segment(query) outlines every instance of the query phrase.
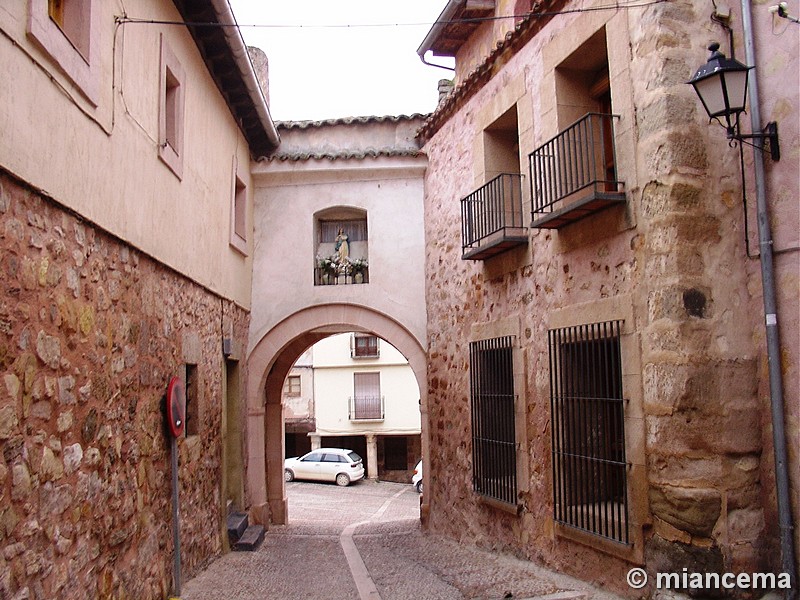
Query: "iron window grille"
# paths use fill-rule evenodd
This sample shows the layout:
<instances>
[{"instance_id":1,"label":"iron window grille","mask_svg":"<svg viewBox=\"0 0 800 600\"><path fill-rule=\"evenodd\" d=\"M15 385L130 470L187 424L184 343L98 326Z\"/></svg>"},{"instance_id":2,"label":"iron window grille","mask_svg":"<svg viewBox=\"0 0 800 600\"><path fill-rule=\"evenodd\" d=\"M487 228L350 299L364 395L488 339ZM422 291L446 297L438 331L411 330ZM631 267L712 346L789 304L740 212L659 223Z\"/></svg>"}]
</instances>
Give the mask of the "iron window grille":
<instances>
[{"instance_id":1,"label":"iron window grille","mask_svg":"<svg viewBox=\"0 0 800 600\"><path fill-rule=\"evenodd\" d=\"M622 321L610 321L549 330L549 344L554 518L556 522L625 544L629 543L628 522L627 471L625 442L620 335Z\"/></svg>"},{"instance_id":2,"label":"iron window grille","mask_svg":"<svg viewBox=\"0 0 800 600\"><path fill-rule=\"evenodd\" d=\"M366 420L383 420L385 416L384 405L384 396L355 396L349 398L349 420L353 421Z\"/></svg>"},{"instance_id":3,"label":"iron window grille","mask_svg":"<svg viewBox=\"0 0 800 600\"><path fill-rule=\"evenodd\" d=\"M529 159L533 228L558 228L615 204L625 202L624 183L618 180L614 141L614 120L618 115L589 113L531 153Z\"/></svg>"},{"instance_id":4,"label":"iron window grille","mask_svg":"<svg viewBox=\"0 0 800 600\"><path fill-rule=\"evenodd\" d=\"M515 406L513 371L513 336L470 342L470 389L472 421L473 487L478 494L512 505L517 504L517 484Z\"/></svg>"}]
</instances>

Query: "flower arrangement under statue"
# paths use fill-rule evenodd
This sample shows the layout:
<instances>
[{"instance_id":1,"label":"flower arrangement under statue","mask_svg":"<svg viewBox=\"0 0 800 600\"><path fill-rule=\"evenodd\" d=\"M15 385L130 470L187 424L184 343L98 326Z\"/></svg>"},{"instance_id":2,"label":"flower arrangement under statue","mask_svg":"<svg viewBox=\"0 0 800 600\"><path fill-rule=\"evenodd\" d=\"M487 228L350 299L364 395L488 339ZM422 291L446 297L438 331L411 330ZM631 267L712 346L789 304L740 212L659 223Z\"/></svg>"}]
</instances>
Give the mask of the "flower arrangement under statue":
<instances>
[{"instance_id":1,"label":"flower arrangement under statue","mask_svg":"<svg viewBox=\"0 0 800 600\"><path fill-rule=\"evenodd\" d=\"M337 252L329 256L317 256L316 260L318 268L323 278L323 282L341 276L353 276L357 283L362 281L364 273L368 270L368 260L364 258L353 259L348 256L343 258Z\"/></svg>"}]
</instances>

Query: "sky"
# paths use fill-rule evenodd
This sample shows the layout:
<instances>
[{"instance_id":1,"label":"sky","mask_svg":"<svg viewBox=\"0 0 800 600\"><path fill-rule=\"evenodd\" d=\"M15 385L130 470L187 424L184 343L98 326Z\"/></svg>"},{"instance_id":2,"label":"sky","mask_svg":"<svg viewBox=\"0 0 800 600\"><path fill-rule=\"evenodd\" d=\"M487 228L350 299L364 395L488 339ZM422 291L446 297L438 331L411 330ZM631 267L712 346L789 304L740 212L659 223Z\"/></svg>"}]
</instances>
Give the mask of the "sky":
<instances>
[{"instance_id":1,"label":"sky","mask_svg":"<svg viewBox=\"0 0 800 600\"><path fill-rule=\"evenodd\" d=\"M354 116L381 116L433 112L438 99L437 83L441 79L452 79L452 72L423 64L415 52L446 4L446 0L304 0L300 2L267 2L263 0L229 0L246 44L259 47L266 53L269 61L270 111L274 120L317 120ZM452 59L427 57L430 61L452 65Z\"/></svg>"}]
</instances>

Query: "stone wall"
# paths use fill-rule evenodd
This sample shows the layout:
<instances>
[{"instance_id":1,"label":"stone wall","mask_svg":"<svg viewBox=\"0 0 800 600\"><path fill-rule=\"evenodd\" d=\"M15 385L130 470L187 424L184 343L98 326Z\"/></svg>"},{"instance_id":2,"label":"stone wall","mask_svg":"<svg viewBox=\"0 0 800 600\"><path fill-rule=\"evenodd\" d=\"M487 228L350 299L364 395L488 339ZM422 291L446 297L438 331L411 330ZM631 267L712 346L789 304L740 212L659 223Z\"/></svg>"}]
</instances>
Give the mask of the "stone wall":
<instances>
[{"instance_id":1,"label":"stone wall","mask_svg":"<svg viewBox=\"0 0 800 600\"><path fill-rule=\"evenodd\" d=\"M161 410L167 382L187 362L198 364L198 434L179 440L182 565L184 577L190 576L222 550L220 435L223 361L220 329L244 348L248 314L65 210L49 199L0 172L0 243L2 247L0 309L0 442L0 597L37 598L163 598L171 589L173 553L169 448Z\"/></svg>"},{"instance_id":2,"label":"stone wall","mask_svg":"<svg viewBox=\"0 0 800 600\"><path fill-rule=\"evenodd\" d=\"M779 571L773 498L765 485L772 477L767 451L769 408L763 394L764 356L759 286L744 251L737 153L719 154L713 169L707 154L709 130L699 104L684 82L702 60L692 41L707 35L702 6L664 4L639 10L634 18L590 15L557 21L496 67L494 77L458 109L423 147L430 160L425 184L426 262L429 354L430 486L426 490L430 528L461 540L526 556L629 594L624 575L632 564L643 564L652 572L704 568L737 572ZM553 131L552 89L543 84L552 65L600 26L606 27L614 109L626 130L617 132L618 167L626 184L627 207L612 208L555 232L533 230L528 247L480 262L461 261L459 200L481 184L480 135L490 116L504 114L500 103L523 80L525 92L516 95L522 160ZM553 522L547 330L567 314L591 323L626 305L627 350L623 350L625 410L635 430L626 432L633 550L628 551L565 532ZM525 451L518 454L530 475L520 485L520 517L483 504L472 490L468 344L476 323L488 326L509 319L519 319L519 350L524 363L524 388L514 391L525 399ZM560 27L569 27L570 36L559 36Z\"/></svg>"}]
</instances>

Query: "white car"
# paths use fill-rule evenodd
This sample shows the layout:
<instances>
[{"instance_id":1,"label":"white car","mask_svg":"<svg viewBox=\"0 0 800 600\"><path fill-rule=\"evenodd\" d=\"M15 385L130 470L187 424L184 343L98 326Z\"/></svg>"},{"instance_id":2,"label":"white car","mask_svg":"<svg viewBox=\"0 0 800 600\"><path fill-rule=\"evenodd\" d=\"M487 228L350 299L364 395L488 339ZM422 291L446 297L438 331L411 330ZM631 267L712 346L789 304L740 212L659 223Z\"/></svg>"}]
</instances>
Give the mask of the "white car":
<instances>
[{"instance_id":1,"label":"white car","mask_svg":"<svg viewBox=\"0 0 800 600\"><path fill-rule=\"evenodd\" d=\"M418 493L422 493L423 489L423 473L422 460L420 460L415 467L411 481L413 485Z\"/></svg>"},{"instance_id":2,"label":"white car","mask_svg":"<svg viewBox=\"0 0 800 600\"><path fill-rule=\"evenodd\" d=\"M312 451L301 457L286 458L284 463L285 473L285 481L290 482L296 479L336 482L340 486L346 486L355 481L363 479L365 474L362 459L358 454L350 450L337 448L322 448Z\"/></svg>"}]
</instances>

